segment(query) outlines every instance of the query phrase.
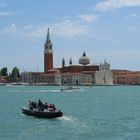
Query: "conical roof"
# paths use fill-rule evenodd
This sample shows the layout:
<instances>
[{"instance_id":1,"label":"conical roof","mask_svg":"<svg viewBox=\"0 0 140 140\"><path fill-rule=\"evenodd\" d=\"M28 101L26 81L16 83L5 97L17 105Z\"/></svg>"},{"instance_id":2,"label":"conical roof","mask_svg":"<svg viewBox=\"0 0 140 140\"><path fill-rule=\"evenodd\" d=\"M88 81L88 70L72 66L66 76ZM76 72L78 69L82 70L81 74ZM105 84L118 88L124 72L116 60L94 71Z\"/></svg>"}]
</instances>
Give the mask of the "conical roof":
<instances>
[{"instance_id":1,"label":"conical roof","mask_svg":"<svg viewBox=\"0 0 140 140\"><path fill-rule=\"evenodd\" d=\"M50 35L49 31L49 27L47 33L46 43L51 43Z\"/></svg>"},{"instance_id":2,"label":"conical roof","mask_svg":"<svg viewBox=\"0 0 140 140\"><path fill-rule=\"evenodd\" d=\"M48 29L47 33L46 42L44 44L44 53L52 53L52 45L50 37L49 28Z\"/></svg>"},{"instance_id":3,"label":"conical roof","mask_svg":"<svg viewBox=\"0 0 140 140\"><path fill-rule=\"evenodd\" d=\"M72 65L72 60L70 56L69 64Z\"/></svg>"}]
</instances>

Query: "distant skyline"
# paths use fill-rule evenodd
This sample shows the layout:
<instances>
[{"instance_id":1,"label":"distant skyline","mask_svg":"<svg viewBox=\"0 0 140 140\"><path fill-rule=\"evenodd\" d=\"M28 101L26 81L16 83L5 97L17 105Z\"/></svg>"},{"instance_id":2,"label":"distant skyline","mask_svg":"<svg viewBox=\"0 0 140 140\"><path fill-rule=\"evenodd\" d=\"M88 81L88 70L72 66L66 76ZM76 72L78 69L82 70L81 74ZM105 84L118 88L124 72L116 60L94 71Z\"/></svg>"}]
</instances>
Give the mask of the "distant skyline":
<instances>
[{"instance_id":1,"label":"distant skyline","mask_svg":"<svg viewBox=\"0 0 140 140\"><path fill-rule=\"evenodd\" d=\"M103 62L105 58L111 65L111 69L125 69L129 70L140 71L140 67L139 63L140 57L140 0L78 0L73 0L69 1L63 0L55 1L57 0L40 0L42 1L34 0L1 0L0 4L0 69L3 67L8 67L9 71L11 71L13 67L17 66L21 71L44 71L44 44L46 39L47 33L47 29L50 28L50 34L51 40L53 44L54 60L54 67L60 67L63 56L66 61L67 66L70 58L72 58L73 64L78 64L78 61L82 54L84 50L90 59L91 64Z\"/></svg>"}]
</instances>

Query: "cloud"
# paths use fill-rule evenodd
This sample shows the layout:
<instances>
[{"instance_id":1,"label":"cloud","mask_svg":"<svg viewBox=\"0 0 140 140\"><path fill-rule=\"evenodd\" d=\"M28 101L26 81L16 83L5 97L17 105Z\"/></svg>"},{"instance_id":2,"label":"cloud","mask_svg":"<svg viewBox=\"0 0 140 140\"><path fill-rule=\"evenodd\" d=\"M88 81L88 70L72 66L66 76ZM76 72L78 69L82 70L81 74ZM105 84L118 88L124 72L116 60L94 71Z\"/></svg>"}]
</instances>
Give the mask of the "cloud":
<instances>
[{"instance_id":1,"label":"cloud","mask_svg":"<svg viewBox=\"0 0 140 140\"><path fill-rule=\"evenodd\" d=\"M14 24L9 25L6 29L8 31L16 31L16 25Z\"/></svg>"},{"instance_id":2,"label":"cloud","mask_svg":"<svg viewBox=\"0 0 140 140\"><path fill-rule=\"evenodd\" d=\"M98 16L93 14L88 14L86 15L79 15L79 16L81 19L82 20L88 23L92 23L98 20L97 19Z\"/></svg>"},{"instance_id":3,"label":"cloud","mask_svg":"<svg viewBox=\"0 0 140 140\"><path fill-rule=\"evenodd\" d=\"M134 13L132 13L128 16L133 17L139 17L139 15Z\"/></svg>"},{"instance_id":4,"label":"cloud","mask_svg":"<svg viewBox=\"0 0 140 140\"><path fill-rule=\"evenodd\" d=\"M116 57L117 59L118 55L120 57L126 58L124 57L128 58L129 57L130 58L139 56L140 50L114 50L116 51L112 51L104 52L106 51L102 52L96 52L95 55L98 56L107 56Z\"/></svg>"},{"instance_id":5,"label":"cloud","mask_svg":"<svg viewBox=\"0 0 140 140\"><path fill-rule=\"evenodd\" d=\"M18 33L22 34L24 36L34 38L41 38L45 35L46 35L48 27L51 29L51 34L53 34L57 36L61 36L67 38L73 38L84 35L90 32L90 27L87 26L89 25L78 23L80 22L77 22L69 20L65 20L63 21L49 25L50 24L42 25L43 26L38 26L30 25L24 26L22 30L17 30L15 24L11 25L4 30L7 31L16 31Z\"/></svg>"},{"instance_id":6,"label":"cloud","mask_svg":"<svg viewBox=\"0 0 140 140\"><path fill-rule=\"evenodd\" d=\"M8 16L16 14L13 12L0 12L0 16Z\"/></svg>"},{"instance_id":7,"label":"cloud","mask_svg":"<svg viewBox=\"0 0 140 140\"><path fill-rule=\"evenodd\" d=\"M8 26L2 30L0 30L0 33L3 34L9 33L12 32L17 32L17 28L15 24L14 23Z\"/></svg>"},{"instance_id":8,"label":"cloud","mask_svg":"<svg viewBox=\"0 0 140 140\"><path fill-rule=\"evenodd\" d=\"M27 37L34 38L42 38L46 33L49 26L43 25L45 26L34 26L32 25L31 29L29 24L29 28L27 25L26 28L24 26L24 30L22 30L23 35Z\"/></svg>"},{"instance_id":9,"label":"cloud","mask_svg":"<svg viewBox=\"0 0 140 140\"><path fill-rule=\"evenodd\" d=\"M97 4L95 8L98 10L103 11L107 11L111 9L117 8L128 7L140 6L140 0L106 0L108 1L104 1Z\"/></svg>"},{"instance_id":10,"label":"cloud","mask_svg":"<svg viewBox=\"0 0 140 140\"><path fill-rule=\"evenodd\" d=\"M124 19L135 18L139 18L140 16L140 15L135 13L133 13L129 14L129 15L124 17Z\"/></svg>"},{"instance_id":11,"label":"cloud","mask_svg":"<svg viewBox=\"0 0 140 140\"><path fill-rule=\"evenodd\" d=\"M65 37L72 37L84 35L88 32L90 31L88 27L84 24L79 24L78 22L74 22L70 20L66 20L64 21L63 21L59 23L53 24L52 27L54 34Z\"/></svg>"},{"instance_id":12,"label":"cloud","mask_svg":"<svg viewBox=\"0 0 140 140\"><path fill-rule=\"evenodd\" d=\"M28 31L29 30L35 29L33 28L35 27L31 24L29 25L27 25L23 27L24 29Z\"/></svg>"}]
</instances>

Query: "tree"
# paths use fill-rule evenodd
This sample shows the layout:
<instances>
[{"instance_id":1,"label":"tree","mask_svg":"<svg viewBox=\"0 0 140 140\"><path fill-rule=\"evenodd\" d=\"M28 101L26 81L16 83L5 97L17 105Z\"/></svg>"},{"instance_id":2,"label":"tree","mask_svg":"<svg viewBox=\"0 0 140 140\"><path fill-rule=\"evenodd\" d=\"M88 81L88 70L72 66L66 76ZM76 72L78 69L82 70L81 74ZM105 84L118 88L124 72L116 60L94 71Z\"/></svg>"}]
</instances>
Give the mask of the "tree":
<instances>
[{"instance_id":1,"label":"tree","mask_svg":"<svg viewBox=\"0 0 140 140\"><path fill-rule=\"evenodd\" d=\"M9 73L7 79L8 82L12 82L12 75L13 74Z\"/></svg>"},{"instance_id":2,"label":"tree","mask_svg":"<svg viewBox=\"0 0 140 140\"><path fill-rule=\"evenodd\" d=\"M18 82L20 79L19 69L16 67L14 67L12 71L11 78L12 76L12 81L14 82Z\"/></svg>"},{"instance_id":3,"label":"tree","mask_svg":"<svg viewBox=\"0 0 140 140\"><path fill-rule=\"evenodd\" d=\"M8 76L7 69L7 67L3 67L0 72L0 75L3 76Z\"/></svg>"}]
</instances>

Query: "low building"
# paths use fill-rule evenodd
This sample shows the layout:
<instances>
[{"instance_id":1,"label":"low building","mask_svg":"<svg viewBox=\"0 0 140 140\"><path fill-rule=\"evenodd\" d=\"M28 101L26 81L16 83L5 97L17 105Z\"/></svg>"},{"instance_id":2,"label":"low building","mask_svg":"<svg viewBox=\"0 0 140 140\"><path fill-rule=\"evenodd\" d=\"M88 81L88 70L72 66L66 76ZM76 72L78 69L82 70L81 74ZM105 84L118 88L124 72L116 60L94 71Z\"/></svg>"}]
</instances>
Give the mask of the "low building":
<instances>
[{"instance_id":1,"label":"low building","mask_svg":"<svg viewBox=\"0 0 140 140\"><path fill-rule=\"evenodd\" d=\"M0 83L6 83L7 81L7 76L0 76Z\"/></svg>"},{"instance_id":2,"label":"low building","mask_svg":"<svg viewBox=\"0 0 140 140\"><path fill-rule=\"evenodd\" d=\"M41 72L32 72L26 73L28 72L22 73L21 80L22 78L22 82L26 83L39 84L39 83L43 85L65 85L74 86L78 85L78 86L97 85L112 85L112 73L110 70L110 63L109 65L106 61L102 64L98 65L89 65L85 66L81 65L76 65L64 66L66 67L52 69L46 72L47 73Z\"/></svg>"},{"instance_id":3,"label":"low building","mask_svg":"<svg viewBox=\"0 0 140 140\"><path fill-rule=\"evenodd\" d=\"M42 73L44 72L40 73L34 72L28 74L26 73L25 72L26 77L26 78L22 78L22 81L22 82L27 83L33 84L33 85L37 84L42 85L80 85L78 86L83 85L92 85L93 83L92 76L88 74L76 73L61 73L57 71L58 72L54 71L49 72L51 71L48 72L50 73ZM22 76L23 77L25 77L24 74L22 74Z\"/></svg>"},{"instance_id":4,"label":"low building","mask_svg":"<svg viewBox=\"0 0 140 140\"><path fill-rule=\"evenodd\" d=\"M64 85L74 85L83 86L92 85L93 84L93 80L92 75L79 73L62 73L61 76L61 84Z\"/></svg>"},{"instance_id":5,"label":"low building","mask_svg":"<svg viewBox=\"0 0 140 140\"><path fill-rule=\"evenodd\" d=\"M115 84L130 85L140 85L140 71L135 71L121 70L112 70L113 76L113 83Z\"/></svg>"}]
</instances>

